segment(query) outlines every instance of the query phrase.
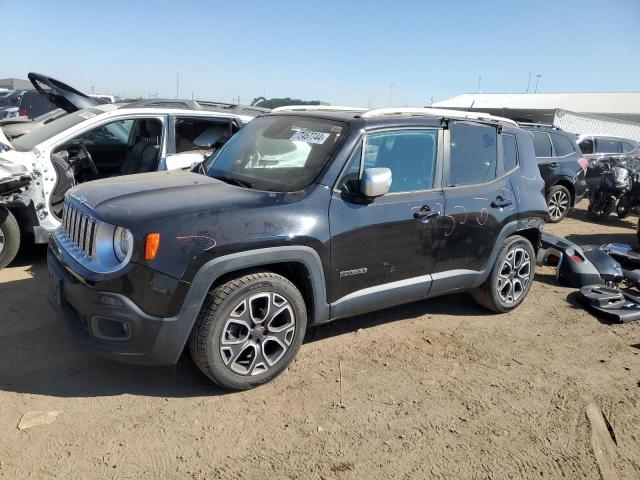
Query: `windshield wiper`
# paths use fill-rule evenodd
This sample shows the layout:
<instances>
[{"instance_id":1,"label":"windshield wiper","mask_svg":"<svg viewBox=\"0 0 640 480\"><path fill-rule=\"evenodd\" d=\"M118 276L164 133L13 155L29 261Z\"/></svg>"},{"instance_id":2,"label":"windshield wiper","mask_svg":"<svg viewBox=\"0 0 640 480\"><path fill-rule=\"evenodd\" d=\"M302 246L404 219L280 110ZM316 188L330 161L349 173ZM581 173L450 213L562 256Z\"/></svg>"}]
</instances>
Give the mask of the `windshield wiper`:
<instances>
[{"instance_id":1,"label":"windshield wiper","mask_svg":"<svg viewBox=\"0 0 640 480\"><path fill-rule=\"evenodd\" d=\"M225 182L231 184L248 188L253 188L253 184L250 182L226 175L216 175L211 177Z\"/></svg>"}]
</instances>

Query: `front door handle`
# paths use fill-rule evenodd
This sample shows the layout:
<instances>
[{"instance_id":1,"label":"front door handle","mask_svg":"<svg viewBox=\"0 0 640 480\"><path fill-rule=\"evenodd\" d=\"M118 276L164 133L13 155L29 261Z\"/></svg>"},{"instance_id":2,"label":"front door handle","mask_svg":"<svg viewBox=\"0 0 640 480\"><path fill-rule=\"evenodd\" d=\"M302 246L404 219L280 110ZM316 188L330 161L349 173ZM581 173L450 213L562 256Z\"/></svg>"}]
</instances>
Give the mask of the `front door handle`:
<instances>
[{"instance_id":1,"label":"front door handle","mask_svg":"<svg viewBox=\"0 0 640 480\"><path fill-rule=\"evenodd\" d=\"M509 200L504 199L502 196L499 196L490 204L492 208L503 208L512 205L513 202Z\"/></svg>"},{"instance_id":2,"label":"front door handle","mask_svg":"<svg viewBox=\"0 0 640 480\"><path fill-rule=\"evenodd\" d=\"M417 219L427 219L435 217L439 215L439 212L433 210L427 205L425 205L421 207L419 211L414 212L413 217Z\"/></svg>"},{"instance_id":3,"label":"front door handle","mask_svg":"<svg viewBox=\"0 0 640 480\"><path fill-rule=\"evenodd\" d=\"M549 164L549 167L553 168L557 168L559 165L559 163L557 162L553 162Z\"/></svg>"}]
</instances>

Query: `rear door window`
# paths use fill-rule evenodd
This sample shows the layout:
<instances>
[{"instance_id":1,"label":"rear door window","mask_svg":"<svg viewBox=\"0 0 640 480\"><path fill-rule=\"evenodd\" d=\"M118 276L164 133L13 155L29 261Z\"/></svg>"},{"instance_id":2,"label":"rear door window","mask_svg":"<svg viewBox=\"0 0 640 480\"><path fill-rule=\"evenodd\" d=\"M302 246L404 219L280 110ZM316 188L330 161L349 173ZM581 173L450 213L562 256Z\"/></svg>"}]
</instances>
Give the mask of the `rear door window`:
<instances>
[{"instance_id":1,"label":"rear door window","mask_svg":"<svg viewBox=\"0 0 640 480\"><path fill-rule=\"evenodd\" d=\"M518 161L516 141L514 136L510 135L503 134L502 137L503 150L504 164L504 171L508 172L517 167Z\"/></svg>"},{"instance_id":2,"label":"rear door window","mask_svg":"<svg viewBox=\"0 0 640 480\"><path fill-rule=\"evenodd\" d=\"M596 153L620 153L620 142L614 139L598 138L596 141Z\"/></svg>"},{"instance_id":3,"label":"rear door window","mask_svg":"<svg viewBox=\"0 0 640 480\"><path fill-rule=\"evenodd\" d=\"M450 186L470 185L488 182L496 178L497 152L497 131L495 127L485 125L456 122L450 125L451 146L450 151L449 182Z\"/></svg>"},{"instance_id":4,"label":"rear door window","mask_svg":"<svg viewBox=\"0 0 640 480\"><path fill-rule=\"evenodd\" d=\"M552 157L552 149L548 134L544 132L533 132L535 153L536 157Z\"/></svg>"},{"instance_id":5,"label":"rear door window","mask_svg":"<svg viewBox=\"0 0 640 480\"><path fill-rule=\"evenodd\" d=\"M175 153L198 152L205 152L216 150L226 142L238 129L235 125L231 124L226 119L218 121L205 118L196 118L178 117L175 121Z\"/></svg>"},{"instance_id":6,"label":"rear door window","mask_svg":"<svg viewBox=\"0 0 640 480\"><path fill-rule=\"evenodd\" d=\"M569 155L575 152L574 144L566 137L558 134L550 133L550 135L554 148L555 152L555 156L560 157Z\"/></svg>"}]
</instances>

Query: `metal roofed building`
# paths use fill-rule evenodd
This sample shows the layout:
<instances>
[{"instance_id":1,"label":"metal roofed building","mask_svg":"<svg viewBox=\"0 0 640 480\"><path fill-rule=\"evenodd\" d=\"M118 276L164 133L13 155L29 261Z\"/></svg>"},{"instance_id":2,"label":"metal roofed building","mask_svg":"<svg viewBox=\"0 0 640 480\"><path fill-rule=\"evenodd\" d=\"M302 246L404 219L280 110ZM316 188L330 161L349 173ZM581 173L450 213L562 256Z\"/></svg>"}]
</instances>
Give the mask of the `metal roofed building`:
<instances>
[{"instance_id":1,"label":"metal roofed building","mask_svg":"<svg viewBox=\"0 0 640 480\"><path fill-rule=\"evenodd\" d=\"M0 79L0 88L4 88L12 90L29 89L33 89L33 86L30 81L17 78L8 78L4 79Z\"/></svg>"},{"instance_id":2,"label":"metal roofed building","mask_svg":"<svg viewBox=\"0 0 640 480\"><path fill-rule=\"evenodd\" d=\"M629 138L640 141L640 92L614 92L608 93L584 92L582 93L524 93L502 94L464 94L440 102L434 103L433 107L484 112L525 122L552 124L568 131L578 134L591 134L608 135Z\"/></svg>"}]
</instances>

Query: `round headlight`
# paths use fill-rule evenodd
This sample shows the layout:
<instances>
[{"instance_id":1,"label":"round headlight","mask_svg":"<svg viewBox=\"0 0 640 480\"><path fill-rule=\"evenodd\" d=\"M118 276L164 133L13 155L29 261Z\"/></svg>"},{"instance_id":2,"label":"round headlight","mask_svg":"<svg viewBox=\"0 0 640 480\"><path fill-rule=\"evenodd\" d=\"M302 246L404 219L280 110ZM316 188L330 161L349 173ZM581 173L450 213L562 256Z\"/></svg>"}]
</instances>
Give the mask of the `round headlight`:
<instances>
[{"instance_id":1,"label":"round headlight","mask_svg":"<svg viewBox=\"0 0 640 480\"><path fill-rule=\"evenodd\" d=\"M119 262L123 262L127 258L131 251L133 246L133 237L131 233L128 229L119 227L119 226L115 228L114 233L113 243L115 256Z\"/></svg>"}]
</instances>

